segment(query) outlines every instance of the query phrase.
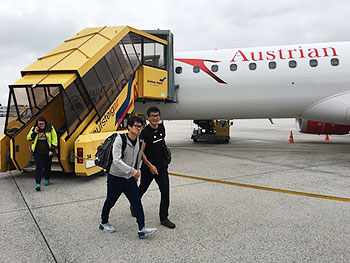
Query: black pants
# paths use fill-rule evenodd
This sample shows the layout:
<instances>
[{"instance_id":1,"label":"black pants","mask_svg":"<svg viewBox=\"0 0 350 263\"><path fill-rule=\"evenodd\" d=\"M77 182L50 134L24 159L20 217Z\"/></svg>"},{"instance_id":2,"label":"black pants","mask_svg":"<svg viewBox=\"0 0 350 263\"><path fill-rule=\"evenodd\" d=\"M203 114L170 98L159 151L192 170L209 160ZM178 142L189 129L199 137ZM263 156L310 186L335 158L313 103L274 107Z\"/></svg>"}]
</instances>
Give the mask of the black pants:
<instances>
[{"instance_id":1,"label":"black pants","mask_svg":"<svg viewBox=\"0 0 350 263\"><path fill-rule=\"evenodd\" d=\"M137 184L134 177L127 179L115 176L108 174L107 185L107 197L104 203L101 216L102 224L108 223L109 214L111 209L115 204L118 199L123 192L129 201L134 211L138 225L140 231L145 225L144 213L138 189Z\"/></svg>"},{"instance_id":2,"label":"black pants","mask_svg":"<svg viewBox=\"0 0 350 263\"><path fill-rule=\"evenodd\" d=\"M41 182L42 176L44 173L44 177L47 181L48 180L50 179L51 167L52 157L47 154L39 154L34 152L34 158L36 166L35 175L35 180L37 184L40 184Z\"/></svg>"},{"instance_id":3,"label":"black pants","mask_svg":"<svg viewBox=\"0 0 350 263\"><path fill-rule=\"evenodd\" d=\"M169 178L167 168L168 170L168 168L166 164L160 165L156 165L158 171L158 175L153 175L145 164L144 163L141 167L141 182L139 186L140 197L142 197L147 190L153 179L155 180L158 186L161 193L161 199L159 212L159 216L161 221L168 219L168 212L170 200L169 185Z\"/></svg>"}]
</instances>

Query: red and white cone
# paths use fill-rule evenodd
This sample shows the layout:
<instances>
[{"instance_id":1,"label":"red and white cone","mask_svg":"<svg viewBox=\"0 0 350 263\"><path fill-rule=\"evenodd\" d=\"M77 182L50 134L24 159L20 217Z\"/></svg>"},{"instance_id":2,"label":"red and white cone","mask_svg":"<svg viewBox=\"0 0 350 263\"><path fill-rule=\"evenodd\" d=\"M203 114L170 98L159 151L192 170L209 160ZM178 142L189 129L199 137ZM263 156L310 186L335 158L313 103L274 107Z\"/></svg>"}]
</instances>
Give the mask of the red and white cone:
<instances>
[{"instance_id":1,"label":"red and white cone","mask_svg":"<svg viewBox=\"0 0 350 263\"><path fill-rule=\"evenodd\" d=\"M288 143L294 143L293 134L292 135L292 131L291 129Z\"/></svg>"}]
</instances>

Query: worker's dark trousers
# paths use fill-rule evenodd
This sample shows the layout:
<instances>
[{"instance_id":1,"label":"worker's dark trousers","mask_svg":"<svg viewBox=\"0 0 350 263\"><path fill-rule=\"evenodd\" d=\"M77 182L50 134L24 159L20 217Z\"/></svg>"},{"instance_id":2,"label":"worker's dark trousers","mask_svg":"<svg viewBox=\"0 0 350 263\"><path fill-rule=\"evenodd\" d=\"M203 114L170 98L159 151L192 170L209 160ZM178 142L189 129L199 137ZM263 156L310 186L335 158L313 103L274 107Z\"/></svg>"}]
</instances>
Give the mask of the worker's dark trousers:
<instances>
[{"instance_id":1,"label":"worker's dark trousers","mask_svg":"<svg viewBox=\"0 0 350 263\"><path fill-rule=\"evenodd\" d=\"M159 212L159 216L161 221L168 219L168 212L170 200L169 183L168 167L165 163L160 165L156 165L158 171L158 175L153 175L145 164L142 164L141 169L141 182L139 186L139 191L141 199L142 197L147 190L149 186L153 180L154 179L158 185L159 189L161 193L161 199Z\"/></svg>"},{"instance_id":2,"label":"worker's dark trousers","mask_svg":"<svg viewBox=\"0 0 350 263\"><path fill-rule=\"evenodd\" d=\"M47 154L39 154L34 152L34 158L36 166L35 173L35 180L38 185L39 183L40 185L43 174L46 180L48 180L50 179L51 167L52 157Z\"/></svg>"},{"instance_id":3,"label":"worker's dark trousers","mask_svg":"<svg viewBox=\"0 0 350 263\"><path fill-rule=\"evenodd\" d=\"M115 176L108 174L107 185L107 197L104 204L102 211L101 220L102 218L102 224L108 223L109 214L111 209L115 204L118 199L123 192L129 201L134 211L138 225L140 231L145 225L144 213L138 189L137 184L134 177L127 179Z\"/></svg>"}]
</instances>

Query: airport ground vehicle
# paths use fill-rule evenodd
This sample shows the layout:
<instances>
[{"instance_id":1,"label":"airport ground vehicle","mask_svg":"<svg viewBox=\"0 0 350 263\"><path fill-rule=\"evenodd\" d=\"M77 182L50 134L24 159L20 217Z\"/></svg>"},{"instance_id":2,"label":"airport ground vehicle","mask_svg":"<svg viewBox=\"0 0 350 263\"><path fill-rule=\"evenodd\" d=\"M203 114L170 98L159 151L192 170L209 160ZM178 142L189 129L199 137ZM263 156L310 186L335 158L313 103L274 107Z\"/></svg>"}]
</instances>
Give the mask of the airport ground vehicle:
<instances>
[{"instance_id":1,"label":"airport ground vehicle","mask_svg":"<svg viewBox=\"0 0 350 263\"><path fill-rule=\"evenodd\" d=\"M145 32L127 26L113 27L86 28L23 70L21 79L9 86L10 90L5 128L5 132L1 137L1 172L11 169L26 170L34 169L29 150L30 142L26 141L26 136L38 116L44 116L56 128L59 138L59 142L57 155L53 161L53 169L82 176L89 176L102 170L94 165L94 155L99 144L113 132L125 128L123 121L127 115L132 113L134 108L134 102L138 97L148 100L173 102L173 62L172 35L170 31L155 31Z\"/></svg>"},{"instance_id":2,"label":"airport ground vehicle","mask_svg":"<svg viewBox=\"0 0 350 263\"><path fill-rule=\"evenodd\" d=\"M215 142L229 142L230 138L230 124L231 126L230 120L222 120L219 119L215 120L196 120L193 122L199 126L193 130L193 134L191 135L191 139L195 142L197 142L201 140Z\"/></svg>"}]
</instances>

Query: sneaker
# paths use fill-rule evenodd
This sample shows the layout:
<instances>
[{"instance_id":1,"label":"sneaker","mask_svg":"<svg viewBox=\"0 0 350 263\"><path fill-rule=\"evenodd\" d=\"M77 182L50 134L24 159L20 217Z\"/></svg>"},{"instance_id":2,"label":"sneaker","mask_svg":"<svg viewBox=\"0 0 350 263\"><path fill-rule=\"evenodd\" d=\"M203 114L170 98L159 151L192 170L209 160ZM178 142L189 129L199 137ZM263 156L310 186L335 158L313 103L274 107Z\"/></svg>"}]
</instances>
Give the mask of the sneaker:
<instances>
[{"instance_id":1,"label":"sneaker","mask_svg":"<svg viewBox=\"0 0 350 263\"><path fill-rule=\"evenodd\" d=\"M157 231L157 229L155 228L150 228L142 227L144 228L140 231L138 231L138 236L141 240L142 239L150 235L151 235Z\"/></svg>"},{"instance_id":2,"label":"sneaker","mask_svg":"<svg viewBox=\"0 0 350 263\"><path fill-rule=\"evenodd\" d=\"M51 185L50 184L50 180L46 180L45 178L45 186Z\"/></svg>"},{"instance_id":3,"label":"sneaker","mask_svg":"<svg viewBox=\"0 0 350 263\"><path fill-rule=\"evenodd\" d=\"M112 233L116 231L116 230L113 226L108 223L103 224L101 223L100 222L99 228L100 230L104 230L104 231Z\"/></svg>"},{"instance_id":4,"label":"sneaker","mask_svg":"<svg viewBox=\"0 0 350 263\"><path fill-rule=\"evenodd\" d=\"M132 217L136 217L133 209L131 205L130 207L130 210Z\"/></svg>"},{"instance_id":5,"label":"sneaker","mask_svg":"<svg viewBox=\"0 0 350 263\"><path fill-rule=\"evenodd\" d=\"M177 226L168 219L165 220L160 222L161 224L162 225L169 228L173 229Z\"/></svg>"},{"instance_id":6,"label":"sneaker","mask_svg":"<svg viewBox=\"0 0 350 263\"><path fill-rule=\"evenodd\" d=\"M41 185L40 184L36 184L35 190L38 191L42 190L41 189Z\"/></svg>"}]
</instances>

